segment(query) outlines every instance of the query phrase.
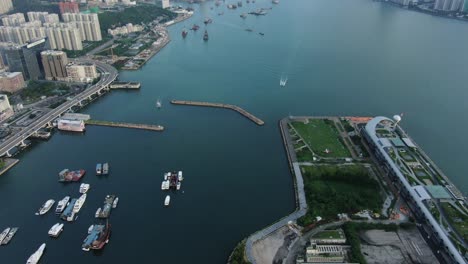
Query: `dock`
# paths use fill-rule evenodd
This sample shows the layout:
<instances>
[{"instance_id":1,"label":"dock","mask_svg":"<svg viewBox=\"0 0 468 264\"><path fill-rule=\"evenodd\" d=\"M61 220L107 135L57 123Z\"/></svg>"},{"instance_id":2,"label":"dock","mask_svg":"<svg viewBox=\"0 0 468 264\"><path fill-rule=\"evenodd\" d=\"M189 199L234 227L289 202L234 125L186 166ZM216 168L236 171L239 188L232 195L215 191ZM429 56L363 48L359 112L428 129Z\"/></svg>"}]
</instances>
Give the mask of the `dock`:
<instances>
[{"instance_id":1,"label":"dock","mask_svg":"<svg viewBox=\"0 0 468 264\"><path fill-rule=\"evenodd\" d=\"M112 82L114 83L110 84L110 89L140 89L141 85L141 83L137 82Z\"/></svg>"},{"instance_id":2,"label":"dock","mask_svg":"<svg viewBox=\"0 0 468 264\"><path fill-rule=\"evenodd\" d=\"M88 120L84 122L86 125L107 126L112 127L129 128L147 130L153 131L157 131L159 132L164 130L164 127L159 125L141 124L126 123L120 122L105 121L95 120Z\"/></svg>"},{"instance_id":3,"label":"dock","mask_svg":"<svg viewBox=\"0 0 468 264\"><path fill-rule=\"evenodd\" d=\"M264 121L263 121L252 114L243 109L239 107L234 105L217 103L204 102L190 101L176 100L172 100L171 103L177 105L183 105L198 106L207 107L222 108L234 110L250 120L260 126L264 125Z\"/></svg>"}]
</instances>

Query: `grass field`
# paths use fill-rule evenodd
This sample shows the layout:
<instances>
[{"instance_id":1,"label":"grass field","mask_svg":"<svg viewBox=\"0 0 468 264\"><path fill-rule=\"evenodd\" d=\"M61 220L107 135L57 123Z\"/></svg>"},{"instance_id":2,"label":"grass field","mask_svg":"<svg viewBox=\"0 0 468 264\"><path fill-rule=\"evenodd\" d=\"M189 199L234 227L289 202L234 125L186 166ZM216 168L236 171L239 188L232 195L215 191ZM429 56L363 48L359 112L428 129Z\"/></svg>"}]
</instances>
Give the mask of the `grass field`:
<instances>
[{"instance_id":1,"label":"grass field","mask_svg":"<svg viewBox=\"0 0 468 264\"><path fill-rule=\"evenodd\" d=\"M318 233L313 236L312 237L312 238L319 239L340 239L345 238L343 231L339 230L325 230L323 231Z\"/></svg>"},{"instance_id":2,"label":"grass field","mask_svg":"<svg viewBox=\"0 0 468 264\"><path fill-rule=\"evenodd\" d=\"M293 122L292 125L303 138L316 154L323 157L349 157L351 156L347 148L343 144L340 140L340 137L338 131L332 122L327 120L317 119L310 119L308 125L301 122ZM329 153L323 152L327 149L331 152Z\"/></svg>"},{"instance_id":3,"label":"grass field","mask_svg":"<svg viewBox=\"0 0 468 264\"><path fill-rule=\"evenodd\" d=\"M346 166L341 167L329 165L330 166L310 166L302 167L303 171L304 185L307 203L309 208L305 216L298 221L302 225L307 225L312 223L317 215L327 220L336 218L338 213L355 213L364 209L369 209L373 211L380 211L382 204L382 199L380 195L380 188L376 180L370 177L367 169L360 165Z\"/></svg>"},{"instance_id":4,"label":"grass field","mask_svg":"<svg viewBox=\"0 0 468 264\"><path fill-rule=\"evenodd\" d=\"M447 203L441 203L442 206L446 214L449 218L450 219L448 219L452 226L457 230L460 235L462 235L465 240L468 240L468 217L464 215L459 212L449 204Z\"/></svg>"}]
</instances>

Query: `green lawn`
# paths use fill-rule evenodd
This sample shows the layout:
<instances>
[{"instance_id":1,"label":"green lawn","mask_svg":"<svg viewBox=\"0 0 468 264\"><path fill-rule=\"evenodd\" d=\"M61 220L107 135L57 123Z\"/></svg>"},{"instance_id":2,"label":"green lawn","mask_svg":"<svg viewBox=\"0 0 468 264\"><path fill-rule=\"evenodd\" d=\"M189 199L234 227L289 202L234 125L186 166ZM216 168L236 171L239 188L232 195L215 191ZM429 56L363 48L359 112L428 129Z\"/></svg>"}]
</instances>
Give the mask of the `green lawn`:
<instances>
[{"instance_id":1,"label":"green lawn","mask_svg":"<svg viewBox=\"0 0 468 264\"><path fill-rule=\"evenodd\" d=\"M309 123L305 124L301 122L293 122L292 124L293 126L309 145L317 155L324 157L350 157L350 154L348 150L340 140L341 139L337 130L332 121L319 119L310 119ZM324 153L327 148L331 153Z\"/></svg>"},{"instance_id":2,"label":"green lawn","mask_svg":"<svg viewBox=\"0 0 468 264\"><path fill-rule=\"evenodd\" d=\"M364 209L369 209L373 211L378 211L381 209L382 201L380 194L380 188L377 181L368 175L368 170L361 165L345 166L337 167L339 166L326 165L328 166L302 166L306 198L309 208L307 214L298 221L302 225L307 225L312 223L317 215L327 220L336 218L338 213L355 213Z\"/></svg>"},{"instance_id":3,"label":"green lawn","mask_svg":"<svg viewBox=\"0 0 468 264\"><path fill-rule=\"evenodd\" d=\"M468 217L464 215L459 212L453 207L448 203L441 203L442 206L446 214L449 218L450 219L448 219L451 224L465 240L468 240Z\"/></svg>"},{"instance_id":4,"label":"green lawn","mask_svg":"<svg viewBox=\"0 0 468 264\"><path fill-rule=\"evenodd\" d=\"M312 238L319 239L338 239L345 238L343 231L339 230L325 230L323 231L318 233L313 236L312 237Z\"/></svg>"}]
</instances>

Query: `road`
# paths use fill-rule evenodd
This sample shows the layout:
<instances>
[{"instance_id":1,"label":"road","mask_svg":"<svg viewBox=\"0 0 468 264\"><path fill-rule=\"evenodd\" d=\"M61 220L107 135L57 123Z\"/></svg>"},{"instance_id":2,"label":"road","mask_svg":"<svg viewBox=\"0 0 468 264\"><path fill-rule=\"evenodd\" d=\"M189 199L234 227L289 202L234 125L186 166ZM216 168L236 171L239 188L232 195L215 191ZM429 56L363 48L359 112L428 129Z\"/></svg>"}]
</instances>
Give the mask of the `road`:
<instances>
[{"instance_id":1,"label":"road","mask_svg":"<svg viewBox=\"0 0 468 264\"><path fill-rule=\"evenodd\" d=\"M97 83L76 96L71 100L66 102L42 116L18 133L6 139L0 145L0 156L4 156L9 150L18 145L24 140L30 136L35 132L68 110L68 109L77 104L82 100L97 92L104 86L106 86L113 82L118 77L118 71L112 66L100 62L87 59L82 59L78 62L84 62L95 63L98 71L101 72L101 79Z\"/></svg>"}]
</instances>

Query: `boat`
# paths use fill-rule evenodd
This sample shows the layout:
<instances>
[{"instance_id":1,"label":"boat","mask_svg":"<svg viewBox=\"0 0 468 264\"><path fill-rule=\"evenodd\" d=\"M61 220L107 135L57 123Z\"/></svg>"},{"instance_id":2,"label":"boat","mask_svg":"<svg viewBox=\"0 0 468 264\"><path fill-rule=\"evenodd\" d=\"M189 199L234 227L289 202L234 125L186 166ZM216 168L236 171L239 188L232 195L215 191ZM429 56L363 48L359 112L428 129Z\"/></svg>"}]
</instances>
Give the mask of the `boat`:
<instances>
[{"instance_id":1,"label":"boat","mask_svg":"<svg viewBox=\"0 0 468 264\"><path fill-rule=\"evenodd\" d=\"M86 200L87 194L85 193L86 194L82 194L77 200L74 205L73 210L74 213L78 213L82 207L84 203Z\"/></svg>"},{"instance_id":2,"label":"boat","mask_svg":"<svg viewBox=\"0 0 468 264\"><path fill-rule=\"evenodd\" d=\"M169 206L170 202L170 197L168 194L165 199L164 204L165 206Z\"/></svg>"},{"instance_id":3,"label":"boat","mask_svg":"<svg viewBox=\"0 0 468 264\"><path fill-rule=\"evenodd\" d=\"M90 234L94 228L94 225L91 225L88 229L88 234Z\"/></svg>"},{"instance_id":4,"label":"boat","mask_svg":"<svg viewBox=\"0 0 468 264\"><path fill-rule=\"evenodd\" d=\"M59 182L74 182L78 181L85 175L86 171L83 169L72 171L71 171L68 169L63 169L59 174Z\"/></svg>"},{"instance_id":5,"label":"boat","mask_svg":"<svg viewBox=\"0 0 468 264\"><path fill-rule=\"evenodd\" d=\"M192 30L197 31L199 28L200 27L196 24L195 23L191 29Z\"/></svg>"},{"instance_id":6,"label":"boat","mask_svg":"<svg viewBox=\"0 0 468 264\"><path fill-rule=\"evenodd\" d=\"M182 32L182 36L184 39L187 35L188 33L189 32L184 29Z\"/></svg>"},{"instance_id":7,"label":"boat","mask_svg":"<svg viewBox=\"0 0 468 264\"><path fill-rule=\"evenodd\" d=\"M56 223L56 224L52 226L48 232L48 235L55 238L59 236L63 230L64 224L62 223Z\"/></svg>"},{"instance_id":8,"label":"boat","mask_svg":"<svg viewBox=\"0 0 468 264\"><path fill-rule=\"evenodd\" d=\"M46 245L47 244L43 243L36 252L33 253L28 259L26 263L27 264L37 264L42 256L45 249Z\"/></svg>"},{"instance_id":9,"label":"boat","mask_svg":"<svg viewBox=\"0 0 468 264\"><path fill-rule=\"evenodd\" d=\"M224 12L220 12L219 11L218 16L224 15Z\"/></svg>"},{"instance_id":10,"label":"boat","mask_svg":"<svg viewBox=\"0 0 468 264\"><path fill-rule=\"evenodd\" d=\"M108 218L110 215L111 211L113 207L114 199L115 201L116 197L115 195L107 195L105 198L104 205L102 208L102 209L98 214L97 218Z\"/></svg>"},{"instance_id":11,"label":"boat","mask_svg":"<svg viewBox=\"0 0 468 264\"><path fill-rule=\"evenodd\" d=\"M67 196L65 197L61 200L58 202L55 212L57 213L55 214L61 214L64 210L68 204L70 200L70 196Z\"/></svg>"},{"instance_id":12,"label":"boat","mask_svg":"<svg viewBox=\"0 0 468 264\"><path fill-rule=\"evenodd\" d=\"M249 28L248 28L244 30L248 32L253 32L253 30Z\"/></svg>"},{"instance_id":13,"label":"boat","mask_svg":"<svg viewBox=\"0 0 468 264\"><path fill-rule=\"evenodd\" d=\"M238 7L242 7L242 1L238 1L237 5Z\"/></svg>"},{"instance_id":14,"label":"boat","mask_svg":"<svg viewBox=\"0 0 468 264\"><path fill-rule=\"evenodd\" d=\"M93 226L90 232L88 229L88 235L85 239L83 243L82 248L84 251L88 251L91 249L95 250L99 250L103 248L106 243L108 243L110 234L111 232L111 225L107 223L105 224L107 225L93 225Z\"/></svg>"},{"instance_id":15,"label":"boat","mask_svg":"<svg viewBox=\"0 0 468 264\"><path fill-rule=\"evenodd\" d=\"M102 209L100 208L98 208L95 213L95 217L98 218Z\"/></svg>"},{"instance_id":16,"label":"boat","mask_svg":"<svg viewBox=\"0 0 468 264\"><path fill-rule=\"evenodd\" d=\"M97 164L96 165L96 175L101 175L102 173L102 165L103 164L99 163Z\"/></svg>"},{"instance_id":17,"label":"boat","mask_svg":"<svg viewBox=\"0 0 468 264\"><path fill-rule=\"evenodd\" d=\"M176 186L176 189L179 190L180 190L181 186L181 182L178 182Z\"/></svg>"},{"instance_id":18,"label":"boat","mask_svg":"<svg viewBox=\"0 0 468 264\"><path fill-rule=\"evenodd\" d=\"M102 169L102 175L108 175L109 171L109 165L108 163L104 163Z\"/></svg>"},{"instance_id":19,"label":"boat","mask_svg":"<svg viewBox=\"0 0 468 264\"><path fill-rule=\"evenodd\" d=\"M212 23L212 19L211 18L207 18L204 20L204 24L206 25Z\"/></svg>"},{"instance_id":20,"label":"boat","mask_svg":"<svg viewBox=\"0 0 468 264\"><path fill-rule=\"evenodd\" d=\"M36 215L43 215L49 211L54 204L56 200L50 199L48 200L42 205L38 211L37 213L36 211Z\"/></svg>"},{"instance_id":21,"label":"boat","mask_svg":"<svg viewBox=\"0 0 468 264\"><path fill-rule=\"evenodd\" d=\"M275 4L279 4L279 0L272 0L272 3Z\"/></svg>"},{"instance_id":22,"label":"boat","mask_svg":"<svg viewBox=\"0 0 468 264\"><path fill-rule=\"evenodd\" d=\"M156 102L156 106L159 110L162 106L162 104L160 99L159 98Z\"/></svg>"},{"instance_id":23,"label":"boat","mask_svg":"<svg viewBox=\"0 0 468 264\"><path fill-rule=\"evenodd\" d=\"M237 5L229 4L227 6L228 9L236 9L237 7Z\"/></svg>"},{"instance_id":24,"label":"boat","mask_svg":"<svg viewBox=\"0 0 468 264\"><path fill-rule=\"evenodd\" d=\"M263 32L259 32L259 35L264 36L265 34Z\"/></svg>"},{"instance_id":25,"label":"boat","mask_svg":"<svg viewBox=\"0 0 468 264\"><path fill-rule=\"evenodd\" d=\"M178 171L178 181L183 181L184 177L183 179L183 175L182 171Z\"/></svg>"},{"instance_id":26,"label":"boat","mask_svg":"<svg viewBox=\"0 0 468 264\"><path fill-rule=\"evenodd\" d=\"M8 227L1 232L3 233L0 233L0 243L3 242L3 241L10 231L10 227Z\"/></svg>"},{"instance_id":27,"label":"boat","mask_svg":"<svg viewBox=\"0 0 468 264\"><path fill-rule=\"evenodd\" d=\"M20 228L16 227L14 227L10 229L8 233L4 238L2 241L0 238L1 244L1 245L5 245L9 243L18 230Z\"/></svg>"},{"instance_id":28,"label":"boat","mask_svg":"<svg viewBox=\"0 0 468 264\"><path fill-rule=\"evenodd\" d=\"M119 200L119 199L120 198L116 197L112 205L112 208L116 208L118 204Z\"/></svg>"},{"instance_id":29,"label":"boat","mask_svg":"<svg viewBox=\"0 0 468 264\"><path fill-rule=\"evenodd\" d=\"M245 19L247 16L247 14L246 13L242 13L240 16L240 17Z\"/></svg>"},{"instance_id":30,"label":"boat","mask_svg":"<svg viewBox=\"0 0 468 264\"><path fill-rule=\"evenodd\" d=\"M287 76L286 78L284 78L282 77L280 81L280 86L282 87L286 86L286 84L288 80Z\"/></svg>"},{"instance_id":31,"label":"boat","mask_svg":"<svg viewBox=\"0 0 468 264\"><path fill-rule=\"evenodd\" d=\"M73 210L75 204L77 200L77 198L73 198L60 216L62 220L70 222L74 221L76 219L75 217L75 213Z\"/></svg>"},{"instance_id":32,"label":"boat","mask_svg":"<svg viewBox=\"0 0 468 264\"><path fill-rule=\"evenodd\" d=\"M82 194L88 193L86 192L89 190L90 186L90 184L82 183L80 186L79 192Z\"/></svg>"},{"instance_id":33,"label":"boat","mask_svg":"<svg viewBox=\"0 0 468 264\"><path fill-rule=\"evenodd\" d=\"M208 41L209 36L208 38L208 33L205 29L205 32L203 38L204 41Z\"/></svg>"}]
</instances>

